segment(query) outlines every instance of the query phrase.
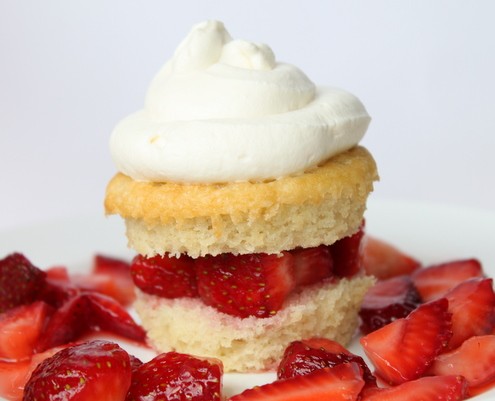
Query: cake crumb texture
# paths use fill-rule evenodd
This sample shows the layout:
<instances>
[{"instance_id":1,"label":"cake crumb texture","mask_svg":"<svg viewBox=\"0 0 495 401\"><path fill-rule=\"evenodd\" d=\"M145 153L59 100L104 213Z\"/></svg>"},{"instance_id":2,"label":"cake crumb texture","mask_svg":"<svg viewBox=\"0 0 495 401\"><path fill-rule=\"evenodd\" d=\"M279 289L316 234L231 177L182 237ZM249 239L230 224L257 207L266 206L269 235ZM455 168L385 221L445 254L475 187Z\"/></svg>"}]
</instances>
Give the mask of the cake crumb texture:
<instances>
[{"instance_id":1,"label":"cake crumb texture","mask_svg":"<svg viewBox=\"0 0 495 401\"><path fill-rule=\"evenodd\" d=\"M360 276L349 279L342 279L336 282L331 280L309 287L291 296L282 310L275 316L263 319L252 317L242 319L219 312L213 308L205 305L198 298L165 299L138 291L138 295L135 308L147 333L149 342L157 351L162 352L173 350L200 356L216 357L223 360L225 372L257 372L275 368L283 354L286 347L291 341L314 337L327 337L347 346L355 333L358 322L357 313L365 293L374 282L374 278L367 276Z\"/></svg>"}]
</instances>

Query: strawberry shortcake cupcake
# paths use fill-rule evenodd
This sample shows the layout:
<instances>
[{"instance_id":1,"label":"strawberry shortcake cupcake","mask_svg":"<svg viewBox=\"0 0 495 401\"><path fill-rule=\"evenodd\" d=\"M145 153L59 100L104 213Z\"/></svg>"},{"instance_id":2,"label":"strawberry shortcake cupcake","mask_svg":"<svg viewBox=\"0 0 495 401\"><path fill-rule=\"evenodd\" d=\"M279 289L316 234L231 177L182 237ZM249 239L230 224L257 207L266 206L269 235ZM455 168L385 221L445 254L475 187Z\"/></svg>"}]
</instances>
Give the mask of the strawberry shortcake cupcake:
<instances>
[{"instance_id":1,"label":"strawberry shortcake cupcake","mask_svg":"<svg viewBox=\"0 0 495 401\"><path fill-rule=\"evenodd\" d=\"M143 109L120 122L112 134L110 144L112 157L119 171L108 184L105 201L106 214L118 214L124 219L129 246L138 252L131 266L137 293L136 308L151 345L159 351L171 350L222 359L226 371L259 371L275 367L289 341L321 335L348 344L356 329L360 304L373 279L363 274L360 264L360 241L363 234L363 217L367 198L377 177L375 162L367 150L358 145L368 126L370 119L364 107L356 97L340 89L316 86L295 66L277 62L269 46L232 39L221 22L208 21L195 26L151 83Z\"/></svg>"}]
</instances>

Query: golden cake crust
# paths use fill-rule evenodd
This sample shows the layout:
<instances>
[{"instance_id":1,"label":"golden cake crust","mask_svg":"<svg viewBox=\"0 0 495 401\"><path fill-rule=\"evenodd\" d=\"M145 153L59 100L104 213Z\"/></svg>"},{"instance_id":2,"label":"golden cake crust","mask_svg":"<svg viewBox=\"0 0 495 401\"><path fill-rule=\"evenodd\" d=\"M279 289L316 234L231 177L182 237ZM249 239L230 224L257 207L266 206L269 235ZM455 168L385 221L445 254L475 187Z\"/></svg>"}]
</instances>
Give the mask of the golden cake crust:
<instances>
[{"instance_id":1,"label":"golden cake crust","mask_svg":"<svg viewBox=\"0 0 495 401\"><path fill-rule=\"evenodd\" d=\"M105 201L106 214L119 214L126 220L127 234L130 246L140 253L149 256L166 253L176 254L186 253L194 257L225 252L242 253L262 252L275 253L300 246L306 247L333 243L338 239L356 231L362 219L367 197L373 188L373 183L378 177L375 163L369 152L361 145L336 156L320 166L301 175L286 177L268 182L245 182L221 184L190 184L139 182L119 173L108 184Z\"/></svg>"}]
</instances>

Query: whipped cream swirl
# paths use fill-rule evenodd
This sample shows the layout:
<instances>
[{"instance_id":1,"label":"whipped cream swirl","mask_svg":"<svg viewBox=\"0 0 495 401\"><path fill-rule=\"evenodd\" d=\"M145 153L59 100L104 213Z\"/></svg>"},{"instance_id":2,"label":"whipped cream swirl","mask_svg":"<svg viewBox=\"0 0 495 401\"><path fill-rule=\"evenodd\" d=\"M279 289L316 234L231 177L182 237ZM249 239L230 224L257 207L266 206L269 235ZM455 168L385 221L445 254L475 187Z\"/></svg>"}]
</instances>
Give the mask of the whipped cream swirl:
<instances>
[{"instance_id":1,"label":"whipped cream swirl","mask_svg":"<svg viewBox=\"0 0 495 401\"><path fill-rule=\"evenodd\" d=\"M274 54L267 45L232 39L220 21L208 21L195 26L152 82L147 94L144 109L127 117L115 127L110 140L111 155L119 171L138 181L202 183L269 180L303 172L356 145L366 132L370 118L361 102L353 95L340 89L316 87L303 72L294 66L276 61Z\"/></svg>"}]
</instances>

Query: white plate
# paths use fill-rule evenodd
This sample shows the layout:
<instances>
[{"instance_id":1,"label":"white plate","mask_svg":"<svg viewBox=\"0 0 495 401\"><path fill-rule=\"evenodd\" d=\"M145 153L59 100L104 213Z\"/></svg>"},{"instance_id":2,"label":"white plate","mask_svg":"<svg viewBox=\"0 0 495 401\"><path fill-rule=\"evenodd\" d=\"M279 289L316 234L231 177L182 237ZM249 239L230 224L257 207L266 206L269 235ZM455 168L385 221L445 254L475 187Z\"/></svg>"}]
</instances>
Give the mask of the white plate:
<instances>
[{"instance_id":1,"label":"white plate","mask_svg":"<svg viewBox=\"0 0 495 401\"><path fill-rule=\"evenodd\" d=\"M488 275L495 277L495 249L493 245L493 231L495 227L495 212L464 209L450 206L404 202L371 201L366 214L367 232L397 245L426 264L462 258L473 257L480 259ZM66 265L72 272L88 270L94 253L99 253L128 258L132 257L133 253L127 249L123 223L118 217L86 216L69 220L56 221L0 233L0 258L14 251L22 252L37 266L44 268L56 265ZM225 394L229 396L252 386L270 381L276 377L272 372L262 374L226 374L224 378ZM144 360L148 360L154 355L150 351L122 344L130 352ZM495 400L495 389L472 399L479 401ZM356 340L350 347L353 352L363 355Z\"/></svg>"}]
</instances>

